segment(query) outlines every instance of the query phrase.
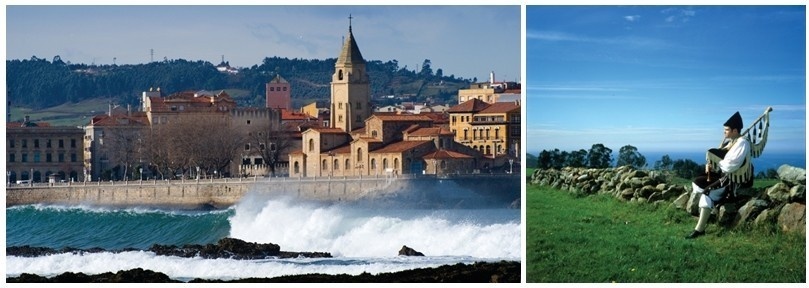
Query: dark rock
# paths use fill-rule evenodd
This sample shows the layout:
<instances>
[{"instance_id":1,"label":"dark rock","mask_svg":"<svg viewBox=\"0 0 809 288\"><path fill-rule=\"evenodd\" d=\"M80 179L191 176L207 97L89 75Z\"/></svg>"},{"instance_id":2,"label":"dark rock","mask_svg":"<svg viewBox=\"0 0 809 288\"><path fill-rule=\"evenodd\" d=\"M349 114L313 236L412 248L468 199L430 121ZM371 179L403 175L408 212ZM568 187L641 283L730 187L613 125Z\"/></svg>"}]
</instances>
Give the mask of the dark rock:
<instances>
[{"instance_id":1,"label":"dark rock","mask_svg":"<svg viewBox=\"0 0 809 288\"><path fill-rule=\"evenodd\" d=\"M413 249L409 247L405 246L404 246L399 250L398 255L401 256L424 256L424 254Z\"/></svg>"},{"instance_id":2,"label":"dark rock","mask_svg":"<svg viewBox=\"0 0 809 288\"><path fill-rule=\"evenodd\" d=\"M433 268L422 268L389 273L382 273L375 275L364 273L355 276L344 274L335 275L319 274L311 274L284 276L271 278L251 278L228 281L200 279L193 279L190 283L215 283L228 282L251 283L520 283L521 267L520 262L512 261L502 261L498 262L479 262L471 264L465 264L445 265ZM31 274L22 274L18 277L5 278L7 283L60 283L64 282L79 283L137 283L180 282L171 279L162 273L137 268L132 270L92 275L67 272L51 278L46 278Z\"/></svg>"}]
</instances>

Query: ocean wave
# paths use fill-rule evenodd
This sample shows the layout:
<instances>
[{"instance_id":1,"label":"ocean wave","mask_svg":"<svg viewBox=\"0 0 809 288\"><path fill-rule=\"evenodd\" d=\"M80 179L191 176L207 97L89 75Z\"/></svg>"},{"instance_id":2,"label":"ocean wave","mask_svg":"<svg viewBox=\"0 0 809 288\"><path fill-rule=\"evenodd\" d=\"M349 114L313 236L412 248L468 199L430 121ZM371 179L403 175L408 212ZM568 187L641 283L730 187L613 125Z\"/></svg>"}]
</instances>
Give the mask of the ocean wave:
<instances>
[{"instance_id":1,"label":"ocean wave","mask_svg":"<svg viewBox=\"0 0 809 288\"><path fill-rule=\"evenodd\" d=\"M107 214L111 213L126 214L160 214L186 216L200 216L232 213L233 207L217 210L187 210L165 209L150 207L130 207L122 208L102 206L84 205L68 205L46 204L31 204L29 205L20 205L6 208L7 210L16 211L31 209L41 212L71 212L90 213Z\"/></svg>"},{"instance_id":2,"label":"ocean wave","mask_svg":"<svg viewBox=\"0 0 809 288\"><path fill-rule=\"evenodd\" d=\"M357 257L385 257L395 255L404 244L430 256L465 256L477 258L508 259L521 259L521 231L518 211L506 211L514 214L511 220L494 223L485 220L487 215L472 216L476 211L439 210L435 211L408 211L356 209L346 205L321 205L309 203L302 203L287 199L261 199L253 198L236 205L234 214L229 218L231 228L229 236L251 242L279 244L284 251L327 251L336 256ZM470 213L470 217L458 217L458 213ZM495 211L481 210L487 213L494 217Z\"/></svg>"}]
</instances>

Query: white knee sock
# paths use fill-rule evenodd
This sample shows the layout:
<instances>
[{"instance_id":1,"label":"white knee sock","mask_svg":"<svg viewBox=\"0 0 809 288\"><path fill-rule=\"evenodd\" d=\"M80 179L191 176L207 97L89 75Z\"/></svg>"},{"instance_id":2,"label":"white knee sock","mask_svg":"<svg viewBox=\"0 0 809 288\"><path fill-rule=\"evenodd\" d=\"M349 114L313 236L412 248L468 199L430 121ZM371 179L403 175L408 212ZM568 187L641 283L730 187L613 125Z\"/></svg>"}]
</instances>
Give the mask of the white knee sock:
<instances>
[{"instance_id":1,"label":"white knee sock","mask_svg":"<svg viewBox=\"0 0 809 288\"><path fill-rule=\"evenodd\" d=\"M695 230L700 232L704 232L710 216L711 214L711 210L713 209L707 208L700 208L699 219L697 224L695 228Z\"/></svg>"}]
</instances>

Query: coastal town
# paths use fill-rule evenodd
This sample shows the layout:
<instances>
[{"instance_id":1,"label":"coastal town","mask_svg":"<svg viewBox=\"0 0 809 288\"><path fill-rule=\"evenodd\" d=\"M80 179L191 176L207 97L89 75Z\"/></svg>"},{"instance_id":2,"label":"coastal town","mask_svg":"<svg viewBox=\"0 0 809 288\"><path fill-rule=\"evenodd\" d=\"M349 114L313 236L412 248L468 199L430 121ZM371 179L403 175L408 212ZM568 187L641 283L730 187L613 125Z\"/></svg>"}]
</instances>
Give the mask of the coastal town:
<instances>
[{"instance_id":1,"label":"coastal town","mask_svg":"<svg viewBox=\"0 0 809 288\"><path fill-rule=\"evenodd\" d=\"M458 92L457 105L432 105L428 103L408 103L379 107L372 100L370 84L373 80L350 26L336 62L330 85L330 101L327 107L318 107L316 103L292 108L291 93L295 88L278 73L266 82L266 105L262 107L240 107L226 91L191 90L168 92L156 87L144 87L138 107L121 107L110 104L107 112L93 116L85 126L53 126L46 122L26 118L16 122L7 121L7 186L56 185L75 182L264 177L327 178L336 177L398 177L402 175L514 174L520 167L521 88L519 83L496 80L494 71L486 82L473 83ZM221 65L220 73L234 73L232 68Z\"/></svg>"}]
</instances>

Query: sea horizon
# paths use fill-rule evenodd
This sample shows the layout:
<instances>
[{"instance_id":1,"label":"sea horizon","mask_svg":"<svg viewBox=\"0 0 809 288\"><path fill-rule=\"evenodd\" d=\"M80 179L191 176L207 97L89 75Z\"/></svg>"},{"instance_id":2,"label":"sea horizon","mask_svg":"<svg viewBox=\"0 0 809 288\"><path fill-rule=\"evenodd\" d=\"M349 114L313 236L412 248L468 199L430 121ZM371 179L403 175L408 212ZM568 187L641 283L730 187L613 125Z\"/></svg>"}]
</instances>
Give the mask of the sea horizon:
<instances>
[{"instance_id":1,"label":"sea horizon","mask_svg":"<svg viewBox=\"0 0 809 288\"><path fill-rule=\"evenodd\" d=\"M806 162L806 152L800 152L772 151L766 151L758 158L753 159L753 163L756 173L772 169L777 169L784 164L805 169L807 167ZM652 169L657 161L661 160L664 155L668 155L674 161L681 159L688 159L700 164L705 164L705 151L651 151L649 152L639 151L646 159L647 164L646 169ZM613 160L612 165L615 166L619 152L615 151L612 154ZM542 150L535 152L527 152L537 157Z\"/></svg>"}]
</instances>

